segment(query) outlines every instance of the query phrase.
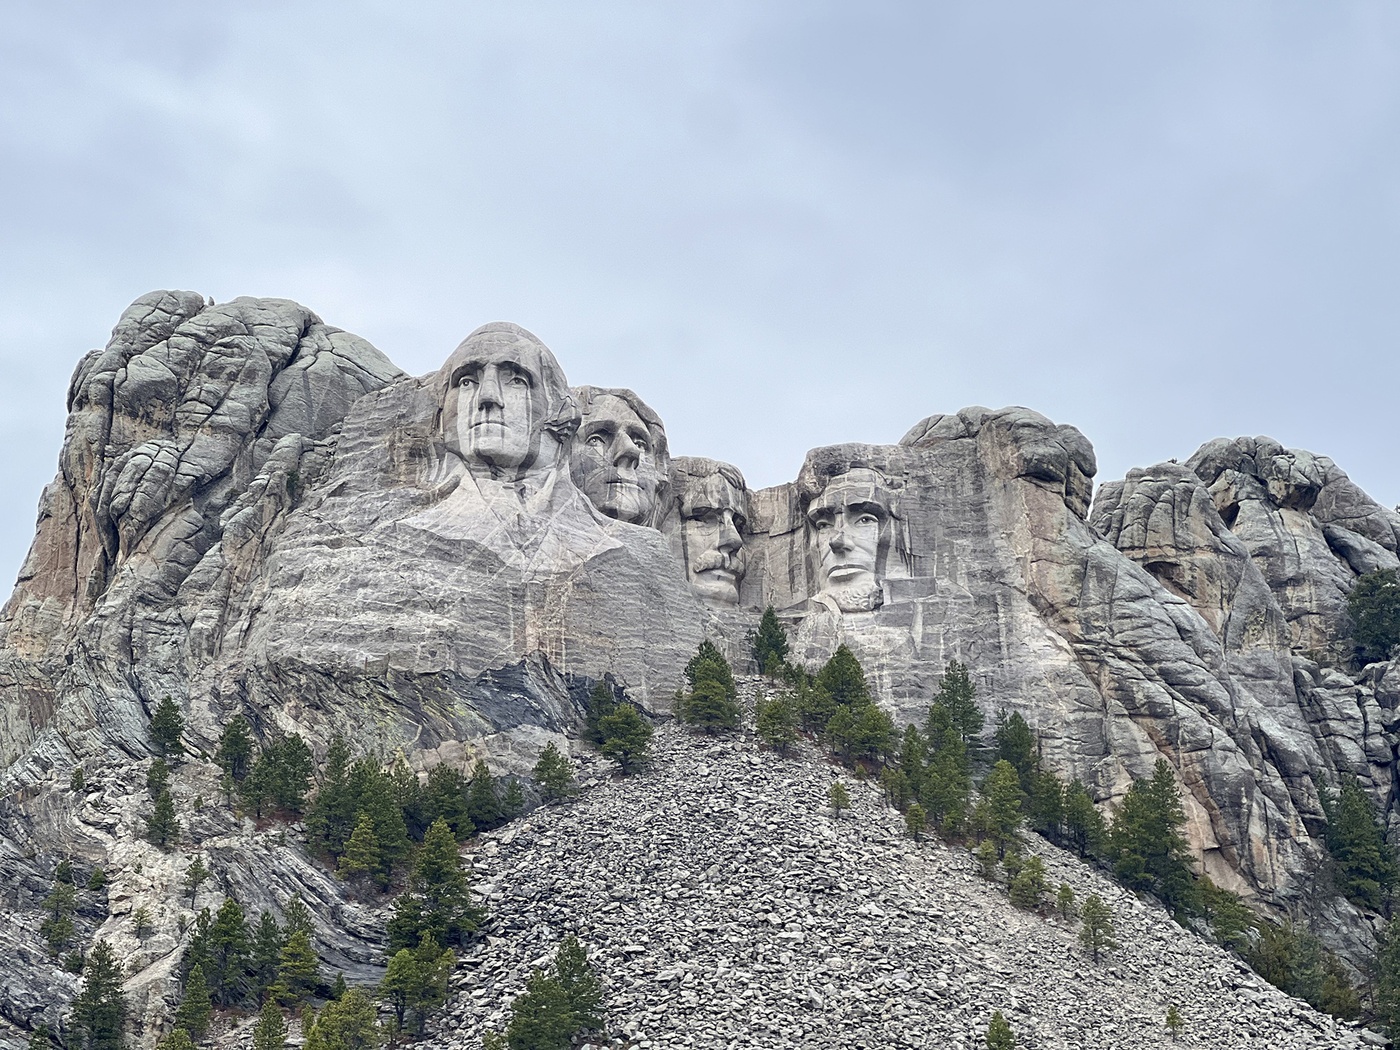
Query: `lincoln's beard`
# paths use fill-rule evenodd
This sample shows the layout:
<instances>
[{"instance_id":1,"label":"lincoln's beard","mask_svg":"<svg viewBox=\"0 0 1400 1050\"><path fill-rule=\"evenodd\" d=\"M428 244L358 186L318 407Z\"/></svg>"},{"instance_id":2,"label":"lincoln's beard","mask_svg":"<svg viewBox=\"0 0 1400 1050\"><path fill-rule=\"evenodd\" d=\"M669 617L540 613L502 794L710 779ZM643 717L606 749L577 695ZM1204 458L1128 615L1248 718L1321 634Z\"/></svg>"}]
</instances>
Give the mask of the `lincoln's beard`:
<instances>
[{"instance_id":1,"label":"lincoln's beard","mask_svg":"<svg viewBox=\"0 0 1400 1050\"><path fill-rule=\"evenodd\" d=\"M829 586L823 593L831 598L842 612L869 612L879 608L883 603L883 591L878 581L871 579L859 582L853 582L848 585L839 585Z\"/></svg>"}]
</instances>

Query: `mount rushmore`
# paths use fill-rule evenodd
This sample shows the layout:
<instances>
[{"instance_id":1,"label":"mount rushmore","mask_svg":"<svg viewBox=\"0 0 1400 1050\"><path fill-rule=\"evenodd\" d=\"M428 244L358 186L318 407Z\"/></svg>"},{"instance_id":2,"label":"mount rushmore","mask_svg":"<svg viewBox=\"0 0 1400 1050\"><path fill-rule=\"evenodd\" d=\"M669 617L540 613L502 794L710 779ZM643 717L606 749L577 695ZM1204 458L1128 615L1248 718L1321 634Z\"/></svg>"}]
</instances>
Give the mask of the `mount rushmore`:
<instances>
[{"instance_id":1,"label":"mount rushmore","mask_svg":"<svg viewBox=\"0 0 1400 1050\"><path fill-rule=\"evenodd\" d=\"M1388 817L1394 814L1400 666L1348 667L1346 596L1359 574L1400 565L1400 515L1373 502L1331 460L1260 438L1215 439L1183 461L1150 466L1094 490L1095 452L1082 433L1024 408L972 408L919 420L897 445L844 444L811 450L794 482L750 491L739 466L670 451L662 418L630 390L571 385L553 352L522 327L498 322L474 330L433 374L410 378L367 343L286 300L244 298L216 305L191 291L143 295L122 315L106 347L83 356L71 381L58 475L41 496L36 538L0 621L0 834L10 908L56 850L100 861L121 835L87 825L59 797L75 765L122 767L149 756L150 711L166 695L179 701L194 745L212 753L221 727L241 713L262 737L297 731L319 752L335 733L420 768L482 754L497 771L526 772L545 742L575 728L587 690L605 678L653 714L668 714L686 662L707 637L739 667L751 666L747 635L770 604L788 631L795 660L815 665L844 643L860 658L880 703L901 723L921 719L948 660L968 665L987 713L1018 711L1037 732L1045 763L1110 807L1163 756L1177 774L1199 870L1277 915L1306 899L1325 851L1317 783L1353 773Z\"/></svg>"}]
</instances>

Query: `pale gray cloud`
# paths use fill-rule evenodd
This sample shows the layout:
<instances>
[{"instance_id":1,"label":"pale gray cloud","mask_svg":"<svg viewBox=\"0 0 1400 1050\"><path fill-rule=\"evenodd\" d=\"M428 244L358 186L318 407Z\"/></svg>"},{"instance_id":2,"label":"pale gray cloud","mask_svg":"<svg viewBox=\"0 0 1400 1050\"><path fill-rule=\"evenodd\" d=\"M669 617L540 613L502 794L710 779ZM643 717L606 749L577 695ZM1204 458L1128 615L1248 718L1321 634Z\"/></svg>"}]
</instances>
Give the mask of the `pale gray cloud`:
<instances>
[{"instance_id":1,"label":"pale gray cloud","mask_svg":"<svg viewBox=\"0 0 1400 1050\"><path fill-rule=\"evenodd\" d=\"M1025 404L1084 429L1098 449L1102 479L1194 448L1211 436L1262 433L1333 456L1380 500L1400 500L1392 443L1400 210L1400 10L1390 3L994 3L466 4L458 3L24 4L11 0L0 45L0 229L0 435L7 439L0 569L10 576L29 540L39 488L55 471L67 377L82 351L100 344L126 302L155 287L292 297L374 342L408 371L427 372L477 323L506 317L532 328L554 348L573 382L633 386L666 418L675 451L734 460L759 485L792 478L807 447L846 440L892 441L921 416L973 404Z\"/></svg>"}]
</instances>

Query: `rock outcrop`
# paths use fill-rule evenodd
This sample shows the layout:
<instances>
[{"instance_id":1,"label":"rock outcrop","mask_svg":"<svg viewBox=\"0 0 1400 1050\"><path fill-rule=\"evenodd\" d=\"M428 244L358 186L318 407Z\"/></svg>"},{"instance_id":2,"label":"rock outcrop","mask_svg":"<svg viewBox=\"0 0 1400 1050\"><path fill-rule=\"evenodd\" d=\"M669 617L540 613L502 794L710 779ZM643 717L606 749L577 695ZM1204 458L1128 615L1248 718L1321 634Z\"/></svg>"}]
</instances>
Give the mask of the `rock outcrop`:
<instances>
[{"instance_id":1,"label":"rock outcrop","mask_svg":"<svg viewBox=\"0 0 1400 1050\"><path fill-rule=\"evenodd\" d=\"M215 740L230 717L244 715L262 740L298 732L319 752L336 733L385 758L401 752L414 769L484 757L499 771L526 772L543 744L576 730L585 695L602 678L652 713L667 715L687 658L709 637L742 669L750 660L745 637L766 605L778 609L798 658L813 665L849 644L897 721L920 720L949 659L969 665L988 714L1015 709L1037 730L1048 767L1083 781L1108 809L1163 756L1177 773L1200 870L1274 914L1302 909L1332 917L1332 943L1358 957L1372 931L1347 905L1316 901L1323 823L1316 782L1354 773L1393 815L1400 666L1349 667L1345 598L1359 573L1400 566L1400 515L1372 502L1329 460L1261 438L1211 441L1188 460L1136 471L1093 494L1095 453L1081 432L1019 407L929 416L895 445L839 445L811 451L794 482L752 493L737 468L698 456L671 457L661 419L630 390L571 387L553 353L525 329L498 322L474 331L432 375L406 377L370 345L284 300L241 299L217 306L190 292L157 292L138 300L74 375L59 475L42 495L37 536L0 624L0 861L19 921L0 940L13 960L0 1016L27 1027L42 1013L43 988L70 986L42 961L35 907L59 855L109 869L112 909L156 891L134 810L119 805L151 755L148 719L162 696L181 705L189 754L175 781L182 798L213 797ZM370 965L374 935L330 879L290 853L245 851L238 827L208 827L199 839L226 882L273 908L298 891L347 918L319 947L348 967ZM179 931L171 912L135 978L155 1003L166 989ZM85 800L66 790L75 765L93 775Z\"/></svg>"}]
</instances>

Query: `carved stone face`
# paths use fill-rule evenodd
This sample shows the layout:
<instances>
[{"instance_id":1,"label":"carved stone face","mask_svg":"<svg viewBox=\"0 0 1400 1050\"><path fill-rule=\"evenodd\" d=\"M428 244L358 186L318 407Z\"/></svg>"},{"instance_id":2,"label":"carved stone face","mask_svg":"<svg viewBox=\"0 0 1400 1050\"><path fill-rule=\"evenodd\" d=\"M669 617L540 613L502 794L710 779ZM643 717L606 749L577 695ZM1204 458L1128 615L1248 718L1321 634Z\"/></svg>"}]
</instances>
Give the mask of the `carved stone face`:
<instances>
[{"instance_id":1,"label":"carved stone face","mask_svg":"<svg viewBox=\"0 0 1400 1050\"><path fill-rule=\"evenodd\" d=\"M747 568L742 536L747 529L745 493L722 474L714 473L702 478L692 478L680 495L681 530L688 576L694 592L702 598L727 604L738 604L740 584Z\"/></svg>"},{"instance_id":2,"label":"carved stone face","mask_svg":"<svg viewBox=\"0 0 1400 1050\"><path fill-rule=\"evenodd\" d=\"M445 390L443 395L442 426L445 443L473 472L518 477L535 468L552 466L558 451L558 439L546 433L546 426L556 419L567 397L563 377L550 352L527 332L512 325L497 324L481 328L460 345L444 367Z\"/></svg>"},{"instance_id":3,"label":"carved stone face","mask_svg":"<svg viewBox=\"0 0 1400 1050\"><path fill-rule=\"evenodd\" d=\"M871 611L884 601L878 570L888 541L889 504L872 470L855 470L832 480L808 507L807 518L815 540L819 569L820 593L831 598L843 612Z\"/></svg>"},{"instance_id":4,"label":"carved stone face","mask_svg":"<svg viewBox=\"0 0 1400 1050\"><path fill-rule=\"evenodd\" d=\"M601 512L616 519L637 524L650 524L653 520L663 479L662 467L650 428L625 399L611 393L598 393L591 398L576 437L571 457L571 474L575 483Z\"/></svg>"}]
</instances>

